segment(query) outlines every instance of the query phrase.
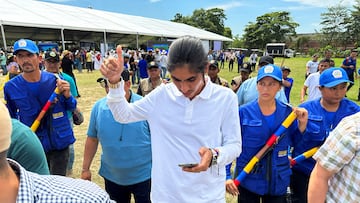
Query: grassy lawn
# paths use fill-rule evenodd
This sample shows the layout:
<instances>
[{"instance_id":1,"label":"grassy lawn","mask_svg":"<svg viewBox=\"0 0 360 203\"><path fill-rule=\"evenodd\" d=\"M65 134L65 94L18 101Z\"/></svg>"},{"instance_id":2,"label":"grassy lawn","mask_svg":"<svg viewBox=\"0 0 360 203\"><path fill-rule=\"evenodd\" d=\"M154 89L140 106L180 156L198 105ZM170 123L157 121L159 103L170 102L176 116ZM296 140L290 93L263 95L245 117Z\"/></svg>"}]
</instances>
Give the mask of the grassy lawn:
<instances>
[{"instance_id":1,"label":"grassy lawn","mask_svg":"<svg viewBox=\"0 0 360 203\"><path fill-rule=\"evenodd\" d=\"M106 95L104 90L96 81L97 77L101 77L100 71L96 71L92 73L87 73L86 70L82 73L74 72L76 76L80 95L82 96L78 100L78 106L83 112L85 119L84 123L79 126L75 126L74 130L77 140L75 143L75 161L72 177L79 178L81 173L84 147L91 109L94 103L99 99ZM293 58L289 59L275 58L275 64L279 65L284 61L284 65L291 68L291 72L289 76L294 79L294 84L291 93L291 103L296 107L300 102L300 91L303 85L304 81L305 66L310 57L308 58ZM101 149L99 149L97 154L93 161L91 169L93 177L93 181L103 187L104 187L103 180L97 173L100 165L100 153ZM233 72L229 72L227 62L224 67L226 68L221 70L220 75L230 82L233 77L238 75L237 70L237 64L235 63ZM358 79L353 87L347 95L349 99L356 100L359 87ZM235 197L227 196L228 202L237 202ZM336 59L335 63L338 67L341 63L342 59ZM0 75L0 83L5 78ZM254 72L251 76L255 76L258 73ZM3 96L1 91L0 98L4 97Z\"/></svg>"},{"instance_id":2,"label":"grassy lawn","mask_svg":"<svg viewBox=\"0 0 360 203\"><path fill-rule=\"evenodd\" d=\"M288 77L292 77L294 79L294 83L291 92L290 100L292 105L296 106L300 104L300 92L305 80L304 74L305 76L306 63L312 58L301 58L298 57L294 58L286 58L285 60L282 58L275 58L274 60L275 64L279 66L283 63L283 65L288 67L292 70ZM233 72L228 72L228 67L226 64L224 69L221 69L220 76L226 79L230 82L233 77L238 75L237 70L237 64L234 64L234 68ZM347 94L348 98L352 100L356 101L357 99L359 88L359 82L360 81L356 80L354 85ZM341 64L343 59L339 58L335 58L335 64L338 68ZM256 76L258 72L253 72L250 76ZM244 61L248 60L246 58Z\"/></svg>"}]
</instances>

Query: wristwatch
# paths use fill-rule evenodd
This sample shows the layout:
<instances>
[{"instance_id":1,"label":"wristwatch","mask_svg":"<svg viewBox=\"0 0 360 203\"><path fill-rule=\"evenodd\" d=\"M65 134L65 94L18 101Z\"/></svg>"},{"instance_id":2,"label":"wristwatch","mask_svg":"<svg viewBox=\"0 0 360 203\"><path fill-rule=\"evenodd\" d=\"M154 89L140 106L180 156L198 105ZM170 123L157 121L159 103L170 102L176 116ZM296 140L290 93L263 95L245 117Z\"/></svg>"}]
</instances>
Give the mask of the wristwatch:
<instances>
[{"instance_id":1,"label":"wristwatch","mask_svg":"<svg viewBox=\"0 0 360 203\"><path fill-rule=\"evenodd\" d=\"M110 83L109 82L108 86L113 89L116 89L120 87L120 82L114 84Z\"/></svg>"},{"instance_id":2,"label":"wristwatch","mask_svg":"<svg viewBox=\"0 0 360 203\"><path fill-rule=\"evenodd\" d=\"M120 82L122 79L122 77L120 77L120 81L114 84L110 83L109 79L107 82L108 82L108 86L113 89L119 88L120 86Z\"/></svg>"},{"instance_id":3,"label":"wristwatch","mask_svg":"<svg viewBox=\"0 0 360 203\"><path fill-rule=\"evenodd\" d=\"M218 150L213 148L209 148L209 150L210 150L212 154L212 158L209 166L210 167L217 164L217 160L219 155L219 151Z\"/></svg>"}]
</instances>

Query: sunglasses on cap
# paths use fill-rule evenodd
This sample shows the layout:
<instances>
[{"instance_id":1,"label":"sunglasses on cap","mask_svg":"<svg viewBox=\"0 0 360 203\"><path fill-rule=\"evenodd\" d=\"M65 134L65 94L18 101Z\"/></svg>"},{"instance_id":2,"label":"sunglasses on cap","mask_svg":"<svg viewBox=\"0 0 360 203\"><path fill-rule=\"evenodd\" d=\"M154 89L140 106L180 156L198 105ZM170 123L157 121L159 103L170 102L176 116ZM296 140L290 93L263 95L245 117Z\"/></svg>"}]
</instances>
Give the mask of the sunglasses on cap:
<instances>
[{"instance_id":1,"label":"sunglasses on cap","mask_svg":"<svg viewBox=\"0 0 360 203\"><path fill-rule=\"evenodd\" d=\"M107 80L104 78L99 78L97 81L100 85L102 88L107 88L108 86Z\"/></svg>"}]
</instances>

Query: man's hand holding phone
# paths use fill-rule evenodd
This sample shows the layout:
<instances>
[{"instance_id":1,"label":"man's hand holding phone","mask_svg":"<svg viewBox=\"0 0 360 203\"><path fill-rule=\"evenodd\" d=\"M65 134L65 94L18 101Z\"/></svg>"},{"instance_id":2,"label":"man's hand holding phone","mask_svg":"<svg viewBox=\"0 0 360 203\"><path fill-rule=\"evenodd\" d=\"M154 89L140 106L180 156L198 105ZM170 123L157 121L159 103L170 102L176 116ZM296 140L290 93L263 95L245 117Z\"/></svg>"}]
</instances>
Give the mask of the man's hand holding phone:
<instances>
[{"instance_id":1,"label":"man's hand holding phone","mask_svg":"<svg viewBox=\"0 0 360 203\"><path fill-rule=\"evenodd\" d=\"M201 159L200 162L195 165L192 165L192 167L182 167L182 170L188 172L192 172L199 173L199 172L208 170L209 167L212 159L212 153L210 149L206 147L201 147L199 150L199 154Z\"/></svg>"}]
</instances>

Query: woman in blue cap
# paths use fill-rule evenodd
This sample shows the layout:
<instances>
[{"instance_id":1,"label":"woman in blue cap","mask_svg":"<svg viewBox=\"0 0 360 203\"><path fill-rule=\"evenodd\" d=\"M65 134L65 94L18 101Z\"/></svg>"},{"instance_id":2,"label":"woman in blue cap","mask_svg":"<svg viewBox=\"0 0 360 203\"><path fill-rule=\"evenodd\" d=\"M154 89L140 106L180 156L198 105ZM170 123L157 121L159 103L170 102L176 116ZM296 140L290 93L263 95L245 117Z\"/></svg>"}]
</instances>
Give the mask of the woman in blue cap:
<instances>
[{"instance_id":1,"label":"woman in blue cap","mask_svg":"<svg viewBox=\"0 0 360 203\"><path fill-rule=\"evenodd\" d=\"M264 203L275 203L286 202L286 192L289 185L291 172L288 157L288 146L291 144L292 136L298 130L301 134L305 130L307 122L307 111L303 108L293 108L275 99L275 95L282 87L282 71L277 65L269 64L260 69L257 76L257 89L259 94L258 99L240 107L239 112L242 135L242 152L237 159L235 171L241 171L255 154L263 147L268 139L279 127L288 115L293 111L297 116L297 121L290 125L283 135L280 136L277 142L274 146L257 164L241 183L239 187L236 186L231 178L230 169L230 165L227 166L227 177L226 188L229 193L233 195L238 195L238 202L243 203L258 203L261 201Z\"/></svg>"},{"instance_id":2,"label":"woman in blue cap","mask_svg":"<svg viewBox=\"0 0 360 203\"><path fill-rule=\"evenodd\" d=\"M360 107L355 102L351 101L345 97L348 85L352 83L349 79L346 72L343 68L330 68L323 71L319 79L319 88L322 96L320 98L303 103L300 106L307 109L309 115L308 124L305 133L301 135L295 136L295 141L293 147L293 158L315 147L320 147L325 141L329 134L338 124L343 118L360 111ZM310 175L315 165L316 161L311 157L294 165L292 168L293 173L291 177L291 186L293 193L293 199L299 202L307 203L307 192Z\"/></svg>"}]
</instances>

